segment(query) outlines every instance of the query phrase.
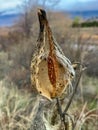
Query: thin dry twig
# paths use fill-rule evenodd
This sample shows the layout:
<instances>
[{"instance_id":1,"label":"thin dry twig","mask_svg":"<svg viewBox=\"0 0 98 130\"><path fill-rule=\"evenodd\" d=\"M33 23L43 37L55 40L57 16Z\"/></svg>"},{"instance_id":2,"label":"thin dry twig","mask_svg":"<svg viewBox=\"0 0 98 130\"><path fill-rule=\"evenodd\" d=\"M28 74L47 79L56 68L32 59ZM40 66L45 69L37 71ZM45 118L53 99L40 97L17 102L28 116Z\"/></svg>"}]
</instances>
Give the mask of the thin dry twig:
<instances>
[{"instance_id":1,"label":"thin dry twig","mask_svg":"<svg viewBox=\"0 0 98 130\"><path fill-rule=\"evenodd\" d=\"M70 119L72 123L72 129L74 130L74 124L73 120L69 114L67 112L72 102L74 96L76 92L81 78L82 74L86 68L83 68L81 65L80 70L79 76L77 80L72 94L63 112L62 111L61 105L57 97L57 101L58 111L59 112L61 120L64 124L65 128L65 130L66 130L66 121L65 118L66 120L65 116L68 116Z\"/></svg>"}]
</instances>

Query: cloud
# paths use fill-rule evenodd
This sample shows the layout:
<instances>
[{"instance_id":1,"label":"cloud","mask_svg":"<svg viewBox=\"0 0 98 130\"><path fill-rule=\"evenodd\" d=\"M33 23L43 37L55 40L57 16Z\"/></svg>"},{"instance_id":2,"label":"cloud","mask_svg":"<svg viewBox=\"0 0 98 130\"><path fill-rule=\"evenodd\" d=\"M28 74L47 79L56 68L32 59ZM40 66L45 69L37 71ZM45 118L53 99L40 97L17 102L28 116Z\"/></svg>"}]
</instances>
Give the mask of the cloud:
<instances>
[{"instance_id":1,"label":"cloud","mask_svg":"<svg viewBox=\"0 0 98 130\"><path fill-rule=\"evenodd\" d=\"M78 11L91 10L98 10L98 0L61 0L59 4L57 4L56 9L65 10L74 10L72 11L76 10Z\"/></svg>"},{"instance_id":2,"label":"cloud","mask_svg":"<svg viewBox=\"0 0 98 130\"><path fill-rule=\"evenodd\" d=\"M60 3L59 1L55 7L52 7L52 9L61 10L74 10L72 11L76 10L80 11L87 10L98 10L98 0L60 0ZM24 1L25 0L0 0L0 12L11 10L14 11L16 10L16 12L20 10L18 9L17 6L22 4Z\"/></svg>"},{"instance_id":3,"label":"cloud","mask_svg":"<svg viewBox=\"0 0 98 130\"><path fill-rule=\"evenodd\" d=\"M23 2L25 0L0 0L0 15L14 14L16 14L20 12L20 8L19 7Z\"/></svg>"},{"instance_id":4,"label":"cloud","mask_svg":"<svg viewBox=\"0 0 98 130\"><path fill-rule=\"evenodd\" d=\"M0 11L7 10L8 9L12 9L16 7L17 5L21 4L23 0L0 0Z\"/></svg>"}]
</instances>

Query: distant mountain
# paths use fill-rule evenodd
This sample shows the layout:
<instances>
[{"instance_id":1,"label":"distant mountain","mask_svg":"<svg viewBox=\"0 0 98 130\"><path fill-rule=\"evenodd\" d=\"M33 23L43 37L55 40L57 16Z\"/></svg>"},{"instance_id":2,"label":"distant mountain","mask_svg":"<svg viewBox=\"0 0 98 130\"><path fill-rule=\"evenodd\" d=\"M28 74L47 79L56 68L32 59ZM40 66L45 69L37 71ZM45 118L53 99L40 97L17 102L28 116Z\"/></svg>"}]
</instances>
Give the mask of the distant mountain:
<instances>
[{"instance_id":1,"label":"distant mountain","mask_svg":"<svg viewBox=\"0 0 98 130\"><path fill-rule=\"evenodd\" d=\"M98 10L91 10L93 11L89 10L91 11L70 11L68 12L71 18L79 17L83 17L81 18L85 19L98 18Z\"/></svg>"},{"instance_id":2,"label":"distant mountain","mask_svg":"<svg viewBox=\"0 0 98 130\"><path fill-rule=\"evenodd\" d=\"M1 27L6 26L11 26L16 22L19 17L19 13L13 13L7 14L9 13L0 12L0 25ZM98 10L94 11L73 11L65 12L69 14L72 19L78 16L78 17L82 17L84 19L91 19L98 18Z\"/></svg>"},{"instance_id":3,"label":"distant mountain","mask_svg":"<svg viewBox=\"0 0 98 130\"><path fill-rule=\"evenodd\" d=\"M0 26L3 26L1 27L6 26L12 26L19 17L19 14L3 14L5 15L0 14Z\"/></svg>"}]
</instances>

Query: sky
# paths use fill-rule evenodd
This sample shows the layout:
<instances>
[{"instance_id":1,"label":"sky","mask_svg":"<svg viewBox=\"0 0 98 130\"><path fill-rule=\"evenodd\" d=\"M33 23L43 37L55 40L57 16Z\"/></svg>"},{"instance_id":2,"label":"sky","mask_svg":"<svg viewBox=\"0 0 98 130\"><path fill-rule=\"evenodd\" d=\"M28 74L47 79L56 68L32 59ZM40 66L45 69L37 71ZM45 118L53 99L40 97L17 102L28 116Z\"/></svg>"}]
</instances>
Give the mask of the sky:
<instances>
[{"instance_id":1,"label":"sky","mask_svg":"<svg viewBox=\"0 0 98 130\"><path fill-rule=\"evenodd\" d=\"M0 0L0 10L4 10L16 7L17 5L23 3L19 1L22 1L20 0Z\"/></svg>"},{"instance_id":2,"label":"sky","mask_svg":"<svg viewBox=\"0 0 98 130\"><path fill-rule=\"evenodd\" d=\"M0 0L0 10L1 14L3 11L5 13L7 10L10 14L11 11L16 12L18 11L18 7L17 9L18 5L22 4L22 1L24 0Z\"/></svg>"},{"instance_id":3,"label":"sky","mask_svg":"<svg viewBox=\"0 0 98 130\"><path fill-rule=\"evenodd\" d=\"M55 9L66 10L96 10L97 9L98 11L98 0L59 0L59 2L55 7ZM18 6L20 6L23 2L25 0L0 0L0 12L7 11L9 10L10 13L12 11L17 12L18 10Z\"/></svg>"},{"instance_id":4,"label":"sky","mask_svg":"<svg viewBox=\"0 0 98 130\"><path fill-rule=\"evenodd\" d=\"M61 1L58 7L62 10L69 10L76 11L89 10L98 10L98 0L61 0Z\"/></svg>"}]
</instances>

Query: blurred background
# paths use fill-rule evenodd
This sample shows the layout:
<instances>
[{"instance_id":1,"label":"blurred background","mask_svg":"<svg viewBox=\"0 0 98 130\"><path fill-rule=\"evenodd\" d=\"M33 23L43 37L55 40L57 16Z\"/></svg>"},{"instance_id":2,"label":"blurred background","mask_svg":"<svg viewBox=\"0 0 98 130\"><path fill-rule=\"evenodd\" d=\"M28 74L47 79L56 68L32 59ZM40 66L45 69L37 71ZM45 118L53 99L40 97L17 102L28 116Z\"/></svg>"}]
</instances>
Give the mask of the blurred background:
<instances>
[{"instance_id":1,"label":"blurred background","mask_svg":"<svg viewBox=\"0 0 98 130\"><path fill-rule=\"evenodd\" d=\"M21 102L17 106L19 110L26 106L26 101L28 101L31 97L33 89L31 88L30 79L30 64L32 55L35 49L39 31L39 25L37 15L37 8L39 7L43 8L47 11L48 19L54 35L57 41L62 48L64 52L66 57L67 57L73 62L80 62L86 66L87 68L82 77L79 86L77 94L75 96L75 104L74 108L73 113L81 113L83 107L86 102L85 112L90 111L94 118L90 121L87 120L84 126L83 125L83 130L97 130L98 126L98 112L95 110L98 109L98 0L70 0L72 1L66 0L31 0L0 0L0 118L1 116L0 123L2 130L3 128L2 124L6 124L5 130L8 128L8 119L11 123L12 117L12 113L17 111L13 103ZM8 111L4 109L6 105L10 111L10 116L8 115ZM15 97L15 101L12 101L13 97ZM22 92L20 95L20 91L24 92L24 96ZM21 97L25 99L22 102ZM10 130L12 129L12 126L9 126ZM11 100L12 104L9 104ZM21 98L17 98L20 96Z\"/></svg>"}]
</instances>

